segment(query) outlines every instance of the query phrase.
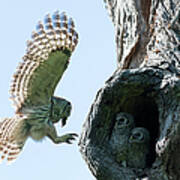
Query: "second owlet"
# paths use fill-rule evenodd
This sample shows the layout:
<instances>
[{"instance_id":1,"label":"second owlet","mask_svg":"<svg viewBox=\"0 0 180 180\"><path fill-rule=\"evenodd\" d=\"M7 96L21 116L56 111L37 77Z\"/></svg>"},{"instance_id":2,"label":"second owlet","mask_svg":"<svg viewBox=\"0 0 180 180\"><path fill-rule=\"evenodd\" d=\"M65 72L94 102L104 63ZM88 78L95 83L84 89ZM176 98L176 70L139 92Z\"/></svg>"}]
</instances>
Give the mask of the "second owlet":
<instances>
[{"instance_id":1,"label":"second owlet","mask_svg":"<svg viewBox=\"0 0 180 180\"><path fill-rule=\"evenodd\" d=\"M147 163L147 157L149 153L150 143L150 135L147 129L139 127L135 128L131 131L131 134L129 138L129 143L128 154L127 163L128 167L137 168L145 168Z\"/></svg>"},{"instance_id":2,"label":"second owlet","mask_svg":"<svg viewBox=\"0 0 180 180\"><path fill-rule=\"evenodd\" d=\"M133 129L135 125L134 123L134 119L130 114L123 112L117 114L115 120L115 124L113 128L112 133L110 140L111 153L114 155L116 161L122 165L122 166L126 166L126 164L128 149L129 137L132 129Z\"/></svg>"},{"instance_id":3,"label":"second owlet","mask_svg":"<svg viewBox=\"0 0 180 180\"><path fill-rule=\"evenodd\" d=\"M10 118L5 118L0 121L0 146L1 160L6 158L9 163L16 159L18 155L21 151L28 137L30 137L35 140L40 140L46 136L50 138L55 143L71 143L71 140L75 139L76 134L66 134L58 137L54 124L61 120L63 126L64 126L71 111L71 103L63 98L53 96L56 87L64 72L68 66L70 57L78 42L78 34L76 33L74 23L72 19L67 17L65 13L61 13L60 15L58 11L54 13L52 17L48 14L45 18L44 23L40 21L37 26L35 31L32 34L32 40L27 42L27 49L22 61L17 68L16 72L14 75L10 91L11 97L15 107L15 115Z\"/></svg>"}]
</instances>

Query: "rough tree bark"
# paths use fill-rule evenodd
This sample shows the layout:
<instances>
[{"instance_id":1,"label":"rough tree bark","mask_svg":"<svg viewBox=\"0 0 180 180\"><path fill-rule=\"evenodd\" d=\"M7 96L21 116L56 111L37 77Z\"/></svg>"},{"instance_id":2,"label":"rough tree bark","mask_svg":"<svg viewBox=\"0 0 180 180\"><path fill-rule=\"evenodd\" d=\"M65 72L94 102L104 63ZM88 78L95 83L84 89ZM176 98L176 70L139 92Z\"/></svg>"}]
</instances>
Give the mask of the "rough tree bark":
<instances>
[{"instance_id":1,"label":"rough tree bark","mask_svg":"<svg viewBox=\"0 0 180 180\"><path fill-rule=\"evenodd\" d=\"M118 68L110 78L106 82L103 88L100 89L92 106L84 125L79 144L82 155L94 176L99 180L122 180L141 179L145 178L151 180L180 180L180 4L179 0L105 0L107 8L109 12L115 27L116 36ZM149 131L151 139L149 148L150 152L149 158L144 168L131 167L125 166L118 162L113 152L110 142L116 120L116 115L120 112L126 112L130 114L135 118L135 127L144 127Z\"/></svg>"}]
</instances>

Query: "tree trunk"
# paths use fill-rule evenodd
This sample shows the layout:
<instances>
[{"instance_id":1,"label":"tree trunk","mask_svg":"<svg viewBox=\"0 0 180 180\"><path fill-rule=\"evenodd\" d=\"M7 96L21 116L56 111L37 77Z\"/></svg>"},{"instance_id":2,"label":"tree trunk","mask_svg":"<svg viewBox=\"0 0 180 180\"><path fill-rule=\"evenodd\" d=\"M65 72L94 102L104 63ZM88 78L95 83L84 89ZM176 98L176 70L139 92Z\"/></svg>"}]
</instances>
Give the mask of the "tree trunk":
<instances>
[{"instance_id":1,"label":"tree trunk","mask_svg":"<svg viewBox=\"0 0 180 180\"><path fill-rule=\"evenodd\" d=\"M133 179L166 180L180 180L180 4L179 0L105 0L106 5L115 27L117 50L117 59L118 67L112 76L106 82L104 87L100 89L92 106L84 125L79 144L82 155L94 176L99 180L126 180ZM150 134L150 139L149 144L140 148L139 144L135 146L131 146L129 140L132 135L132 130L127 128L123 135L115 128L117 121L117 115L122 112L128 113L134 117L135 127L143 127L147 129ZM129 162L137 162L132 165ZM141 165L144 161L145 165ZM139 156L140 152L142 156Z\"/></svg>"}]
</instances>

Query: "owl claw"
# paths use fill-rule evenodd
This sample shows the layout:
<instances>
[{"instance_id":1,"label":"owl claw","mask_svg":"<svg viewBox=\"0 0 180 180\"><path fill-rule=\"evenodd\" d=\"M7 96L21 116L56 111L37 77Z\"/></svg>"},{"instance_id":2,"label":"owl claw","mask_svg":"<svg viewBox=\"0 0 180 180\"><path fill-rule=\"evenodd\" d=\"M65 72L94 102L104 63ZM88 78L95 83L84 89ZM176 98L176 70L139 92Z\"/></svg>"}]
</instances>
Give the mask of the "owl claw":
<instances>
[{"instance_id":1,"label":"owl claw","mask_svg":"<svg viewBox=\"0 0 180 180\"><path fill-rule=\"evenodd\" d=\"M72 144L72 142L70 142L76 139L77 136L78 138L78 135L74 133L70 133L72 134L67 134L65 138L65 142L69 144Z\"/></svg>"}]
</instances>

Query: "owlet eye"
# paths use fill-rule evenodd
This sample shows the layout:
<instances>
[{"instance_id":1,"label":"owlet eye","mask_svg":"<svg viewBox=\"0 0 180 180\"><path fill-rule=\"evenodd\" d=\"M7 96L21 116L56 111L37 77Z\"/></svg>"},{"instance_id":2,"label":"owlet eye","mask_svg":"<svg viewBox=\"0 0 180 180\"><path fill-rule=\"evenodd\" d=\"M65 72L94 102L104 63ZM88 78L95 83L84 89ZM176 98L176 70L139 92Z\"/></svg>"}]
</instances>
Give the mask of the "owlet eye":
<instances>
[{"instance_id":1,"label":"owlet eye","mask_svg":"<svg viewBox=\"0 0 180 180\"><path fill-rule=\"evenodd\" d=\"M134 139L137 139L141 141L145 140L144 139L144 135L142 133L138 132L132 135L133 140Z\"/></svg>"},{"instance_id":2,"label":"owlet eye","mask_svg":"<svg viewBox=\"0 0 180 180\"><path fill-rule=\"evenodd\" d=\"M150 138L150 135L148 130L142 127L139 127L132 129L131 134L129 139L130 143L136 142L137 143L148 143Z\"/></svg>"},{"instance_id":3,"label":"owlet eye","mask_svg":"<svg viewBox=\"0 0 180 180\"><path fill-rule=\"evenodd\" d=\"M123 125L127 125L129 122L130 121L126 118L122 117L118 119L117 118L118 124L119 126Z\"/></svg>"}]
</instances>

